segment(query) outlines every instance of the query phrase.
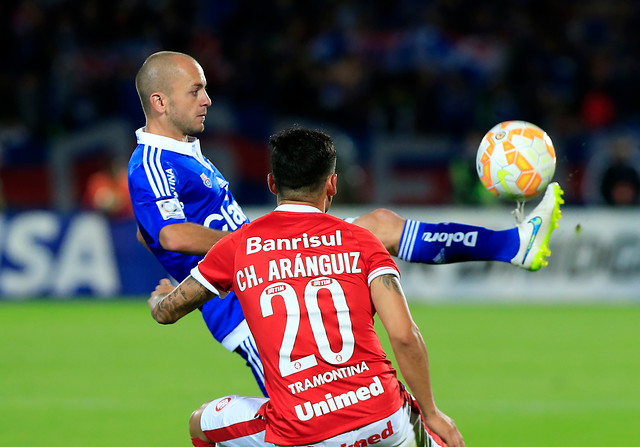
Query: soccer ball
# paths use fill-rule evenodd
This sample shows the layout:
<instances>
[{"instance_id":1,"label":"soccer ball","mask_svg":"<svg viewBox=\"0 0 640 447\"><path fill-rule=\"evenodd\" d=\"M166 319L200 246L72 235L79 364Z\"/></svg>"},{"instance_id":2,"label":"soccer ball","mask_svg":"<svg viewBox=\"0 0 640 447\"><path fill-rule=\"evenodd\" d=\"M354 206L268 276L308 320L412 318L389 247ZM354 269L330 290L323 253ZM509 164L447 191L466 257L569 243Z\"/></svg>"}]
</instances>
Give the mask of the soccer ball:
<instances>
[{"instance_id":1,"label":"soccer ball","mask_svg":"<svg viewBox=\"0 0 640 447\"><path fill-rule=\"evenodd\" d=\"M482 139L477 152L476 161L477 172L480 180L486 189L502 199L519 201L523 202L535 197L546 188L552 179L555 171L556 163L556 157L554 147L550 138L545 131L535 125L525 121L506 121L496 125L488 131Z\"/></svg>"}]
</instances>

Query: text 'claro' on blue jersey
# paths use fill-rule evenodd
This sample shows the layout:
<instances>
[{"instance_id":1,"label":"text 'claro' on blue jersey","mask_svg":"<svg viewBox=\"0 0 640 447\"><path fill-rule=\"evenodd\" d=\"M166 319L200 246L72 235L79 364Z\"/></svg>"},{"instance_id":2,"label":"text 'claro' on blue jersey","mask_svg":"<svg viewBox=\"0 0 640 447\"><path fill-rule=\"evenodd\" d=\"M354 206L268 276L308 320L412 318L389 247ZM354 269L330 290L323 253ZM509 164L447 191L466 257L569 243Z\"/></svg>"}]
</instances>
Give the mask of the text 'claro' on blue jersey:
<instances>
[{"instance_id":1,"label":"text 'claro' on blue jersey","mask_svg":"<svg viewBox=\"0 0 640 447\"><path fill-rule=\"evenodd\" d=\"M134 212L140 231L150 250L171 276L181 282L203 257L168 251L162 248L159 241L160 230L167 225L189 222L219 230L234 231L249 221L229 190L228 183L218 170L201 152L199 140L194 138L184 142L146 132L142 129L137 129L136 134L138 144L131 157L128 168L129 189ZM240 325L246 325L239 303L232 293L224 299L211 300L203 308L203 315L214 337L230 350L235 349L241 341Z\"/></svg>"}]
</instances>

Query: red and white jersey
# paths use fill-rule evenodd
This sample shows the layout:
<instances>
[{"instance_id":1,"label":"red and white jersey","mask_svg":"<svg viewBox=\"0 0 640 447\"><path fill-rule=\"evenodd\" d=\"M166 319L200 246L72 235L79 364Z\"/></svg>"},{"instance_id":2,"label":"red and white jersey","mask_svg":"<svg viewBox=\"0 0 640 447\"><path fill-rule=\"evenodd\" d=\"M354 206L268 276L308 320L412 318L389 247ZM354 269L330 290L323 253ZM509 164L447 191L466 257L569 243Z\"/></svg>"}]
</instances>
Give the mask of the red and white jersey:
<instances>
[{"instance_id":1,"label":"red and white jersey","mask_svg":"<svg viewBox=\"0 0 640 447\"><path fill-rule=\"evenodd\" d=\"M369 283L381 274L399 275L396 265L380 241L369 231L304 205L282 205L269 214L250 223L219 241L192 272L192 276L209 289L234 290L238 296L264 365L267 390L271 399L261 410L267 421L265 440L276 444L296 445L315 442L387 417L402 406L403 400L396 374L382 348L374 329L374 308L370 296Z\"/></svg>"}]
</instances>

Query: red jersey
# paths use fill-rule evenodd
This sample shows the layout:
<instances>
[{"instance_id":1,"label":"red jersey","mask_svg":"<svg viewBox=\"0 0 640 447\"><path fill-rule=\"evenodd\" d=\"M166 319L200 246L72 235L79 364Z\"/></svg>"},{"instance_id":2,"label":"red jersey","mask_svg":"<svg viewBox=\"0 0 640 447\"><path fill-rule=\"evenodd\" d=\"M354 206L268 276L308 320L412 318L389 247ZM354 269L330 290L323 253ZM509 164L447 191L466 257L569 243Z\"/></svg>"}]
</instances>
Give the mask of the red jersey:
<instances>
[{"instance_id":1,"label":"red jersey","mask_svg":"<svg viewBox=\"0 0 640 447\"><path fill-rule=\"evenodd\" d=\"M282 205L269 214L250 223L219 241L192 272L192 276L207 287L235 291L241 303L246 320L254 336L265 369L266 387L271 400L260 410L267 422L265 441L291 445L313 443L387 417L404 404L396 374L385 354L374 329L374 308L370 296L369 283L381 274L399 275L396 265L380 241L369 231L305 205Z\"/></svg>"}]
</instances>

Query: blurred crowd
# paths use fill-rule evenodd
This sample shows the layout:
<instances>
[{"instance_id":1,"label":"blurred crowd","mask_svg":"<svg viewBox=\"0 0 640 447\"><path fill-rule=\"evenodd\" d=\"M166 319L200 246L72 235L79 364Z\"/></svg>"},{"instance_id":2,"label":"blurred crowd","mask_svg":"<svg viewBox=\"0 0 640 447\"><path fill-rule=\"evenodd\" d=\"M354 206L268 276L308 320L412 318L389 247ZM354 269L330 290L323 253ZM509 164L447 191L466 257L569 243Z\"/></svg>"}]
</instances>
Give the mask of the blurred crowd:
<instances>
[{"instance_id":1,"label":"blurred crowd","mask_svg":"<svg viewBox=\"0 0 640 447\"><path fill-rule=\"evenodd\" d=\"M294 116L338 126L358 143L357 160L366 170L370 155L367 143L377 133L444 136L452 142L451 162L471 159L465 141L506 119L523 119L541 126L552 136L559 156L559 180L569 184L569 201L576 203L615 202L616 195L596 191L592 197L584 184L587 171L601 180L588 165L600 151L611 152L603 163L628 165L631 185L638 185L636 158L640 122L636 98L640 96L640 2L620 0L504 0L485 2L458 0L315 1L181 0L116 0L108 1L24 0L0 4L0 32L4 62L0 72L0 164L1 170L44 162L50 155L50 141L110 119L125 120L134 129L145 123L132 80L141 63L151 53L165 48L191 54L203 64L213 102L231 105L236 117L234 127L246 138L265 141L277 116ZM606 142L625 137L629 146L622 160ZM637 189L630 199L637 204Z\"/></svg>"}]
</instances>

